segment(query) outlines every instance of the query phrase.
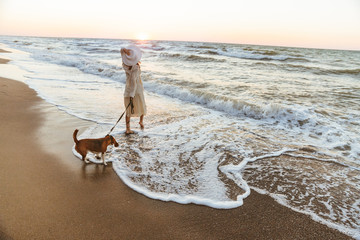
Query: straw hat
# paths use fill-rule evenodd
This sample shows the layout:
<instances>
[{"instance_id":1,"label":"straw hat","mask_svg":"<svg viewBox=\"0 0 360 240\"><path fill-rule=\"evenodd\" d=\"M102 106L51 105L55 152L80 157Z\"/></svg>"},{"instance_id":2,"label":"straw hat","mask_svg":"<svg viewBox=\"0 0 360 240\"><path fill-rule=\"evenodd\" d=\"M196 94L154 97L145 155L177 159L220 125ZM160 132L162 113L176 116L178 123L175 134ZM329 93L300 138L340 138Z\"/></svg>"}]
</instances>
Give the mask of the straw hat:
<instances>
[{"instance_id":1,"label":"straw hat","mask_svg":"<svg viewBox=\"0 0 360 240\"><path fill-rule=\"evenodd\" d=\"M129 46L125 48L128 50L130 50L130 55L128 55L124 52L121 51L122 60L125 65L129 66L133 66L137 64L140 60L142 55L141 49L134 45L129 45Z\"/></svg>"}]
</instances>

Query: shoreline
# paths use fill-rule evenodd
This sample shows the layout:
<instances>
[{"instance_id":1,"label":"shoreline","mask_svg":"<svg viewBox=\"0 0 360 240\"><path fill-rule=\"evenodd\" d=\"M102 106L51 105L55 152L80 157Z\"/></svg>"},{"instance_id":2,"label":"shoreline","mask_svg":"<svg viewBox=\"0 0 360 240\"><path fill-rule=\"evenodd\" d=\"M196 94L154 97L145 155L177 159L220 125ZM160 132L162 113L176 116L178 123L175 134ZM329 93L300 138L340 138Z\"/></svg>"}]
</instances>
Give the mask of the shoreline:
<instances>
[{"instance_id":1,"label":"shoreline","mask_svg":"<svg viewBox=\"0 0 360 240\"><path fill-rule=\"evenodd\" d=\"M192 204L184 205L172 202L164 202L147 198L126 186L115 173L110 164L106 166L84 163L74 156L71 149L73 145L72 133L75 128L85 128L93 124L66 114L37 96L36 92L23 83L15 80L0 78L0 110L2 114L0 117L1 141L0 179L2 186L0 191L0 239L155 239L269 239L351 239L350 237L313 220L307 215L295 212L277 202L269 196L252 191L249 197L245 198L243 206L235 209L223 210Z\"/></svg>"}]
</instances>

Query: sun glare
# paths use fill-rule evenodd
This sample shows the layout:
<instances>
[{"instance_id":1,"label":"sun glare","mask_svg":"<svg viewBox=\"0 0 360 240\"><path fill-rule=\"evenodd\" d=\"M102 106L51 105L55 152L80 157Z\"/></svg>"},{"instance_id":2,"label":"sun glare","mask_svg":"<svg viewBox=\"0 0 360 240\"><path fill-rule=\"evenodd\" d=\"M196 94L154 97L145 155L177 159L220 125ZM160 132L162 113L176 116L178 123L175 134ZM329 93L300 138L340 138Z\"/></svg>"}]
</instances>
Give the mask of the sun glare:
<instances>
[{"instance_id":1,"label":"sun glare","mask_svg":"<svg viewBox=\"0 0 360 240\"><path fill-rule=\"evenodd\" d=\"M149 38L148 34L144 33L141 33L137 34L136 38L139 40L144 41L144 40L148 40Z\"/></svg>"}]
</instances>

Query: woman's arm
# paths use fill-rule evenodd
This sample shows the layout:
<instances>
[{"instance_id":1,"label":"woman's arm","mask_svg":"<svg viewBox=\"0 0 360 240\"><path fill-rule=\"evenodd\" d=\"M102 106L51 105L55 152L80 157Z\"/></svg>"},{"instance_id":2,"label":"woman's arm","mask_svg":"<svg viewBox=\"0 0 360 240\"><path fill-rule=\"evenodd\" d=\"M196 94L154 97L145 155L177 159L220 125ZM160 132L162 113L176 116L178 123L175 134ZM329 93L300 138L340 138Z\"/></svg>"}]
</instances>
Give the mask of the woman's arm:
<instances>
[{"instance_id":1,"label":"woman's arm","mask_svg":"<svg viewBox=\"0 0 360 240\"><path fill-rule=\"evenodd\" d=\"M137 86L137 79L139 75L139 70L140 70L138 65L136 65L132 67L130 71L130 75L128 81L129 79L128 89L130 97L134 97L136 92Z\"/></svg>"}]
</instances>

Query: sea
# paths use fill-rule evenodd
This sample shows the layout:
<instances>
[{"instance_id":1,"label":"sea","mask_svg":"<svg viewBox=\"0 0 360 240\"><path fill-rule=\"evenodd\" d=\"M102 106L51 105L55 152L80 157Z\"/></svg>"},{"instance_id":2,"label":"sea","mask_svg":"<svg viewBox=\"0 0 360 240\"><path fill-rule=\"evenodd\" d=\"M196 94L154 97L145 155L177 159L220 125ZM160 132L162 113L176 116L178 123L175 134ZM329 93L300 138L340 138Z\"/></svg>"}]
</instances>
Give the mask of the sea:
<instances>
[{"instance_id":1,"label":"sea","mask_svg":"<svg viewBox=\"0 0 360 240\"><path fill-rule=\"evenodd\" d=\"M315 220L339 230L356 239L360 239L360 51L331 50L221 43L162 41L144 41L112 39L55 38L0 36L0 47L10 49L12 53L1 53L0 57L12 58L10 63L24 71L20 79L38 92L39 96L59 109L78 118L94 122L78 138L93 138L105 136L116 122L124 110L123 95L126 79L121 60L120 49L132 44L137 45L142 51L141 67L147 110L144 120L145 130L141 130L137 118L132 118L131 125L136 134L125 135L125 120L121 120L112 133L120 145L108 149L106 160L123 182L132 189L150 198L184 204L192 203L220 209L240 208L252 191L269 195L278 202L296 211L309 215ZM90 160L97 164L102 163L94 156L90 155ZM80 158L76 151L71 150Z\"/></svg>"}]
</instances>

